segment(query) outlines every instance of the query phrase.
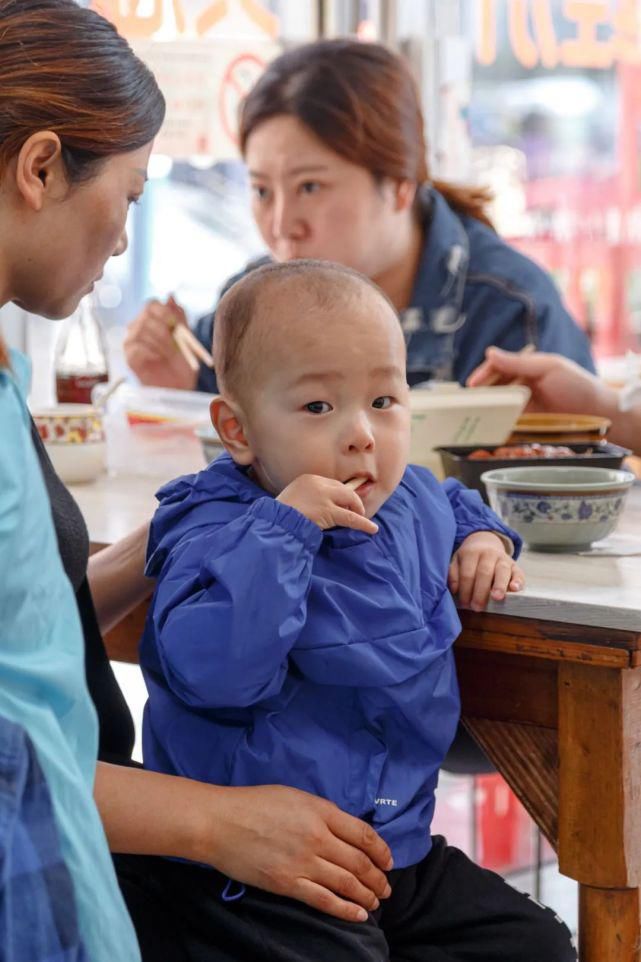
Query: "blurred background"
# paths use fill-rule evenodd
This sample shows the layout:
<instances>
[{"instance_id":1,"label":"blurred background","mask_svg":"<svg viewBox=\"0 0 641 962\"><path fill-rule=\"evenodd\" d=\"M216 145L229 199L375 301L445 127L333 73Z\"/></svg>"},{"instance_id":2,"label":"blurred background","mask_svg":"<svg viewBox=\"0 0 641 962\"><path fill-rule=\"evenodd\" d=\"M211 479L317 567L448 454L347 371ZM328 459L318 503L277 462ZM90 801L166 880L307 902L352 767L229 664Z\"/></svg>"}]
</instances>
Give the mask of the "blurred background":
<instances>
[{"instance_id":1,"label":"blurred background","mask_svg":"<svg viewBox=\"0 0 641 962\"><path fill-rule=\"evenodd\" d=\"M641 338L641 182L640 177L641 87L640 0L204 0L90 0L93 6L112 19L156 71L169 103L168 118L150 165L151 180L142 202L131 212L128 254L111 261L95 297L97 311L108 336L112 372L120 373L122 332L145 299L175 293L192 320L212 307L222 282L262 248L250 217L243 165L238 158L235 131L237 105L266 62L285 47L318 37L350 34L387 43L408 57L423 97L432 172L448 179L489 184L497 193L493 217L500 233L552 272L572 314L588 330L603 370L617 370L608 360L637 349ZM2 324L11 342L26 349L47 371L55 330L34 318L27 326L17 322L11 306L3 311ZM46 402L51 378L38 377L39 403Z\"/></svg>"}]
</instances>

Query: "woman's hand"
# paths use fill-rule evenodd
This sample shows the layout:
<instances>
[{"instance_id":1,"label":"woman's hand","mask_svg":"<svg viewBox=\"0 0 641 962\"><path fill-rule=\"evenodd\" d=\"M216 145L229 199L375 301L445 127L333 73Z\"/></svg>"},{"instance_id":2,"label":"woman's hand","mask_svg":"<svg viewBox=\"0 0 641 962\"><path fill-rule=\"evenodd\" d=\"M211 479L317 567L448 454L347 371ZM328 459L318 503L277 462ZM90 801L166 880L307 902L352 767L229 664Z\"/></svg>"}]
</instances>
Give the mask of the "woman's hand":
<instances>
[{"instance_id":1,"label":"woman's hand","mask_svg":"<svg viewBox=\"0 0 641 962\"><path fill-rule=\"evenodd\" d=\"M348 921L362 921L390 892L385 872L392 868L390 849L370 826L346 813L328 801L297 789L279 786L221 787L145 770L98 763L95 796L112 852L174 856L209 864L235 880L303 902L319 910Z\"/></svg>"},{"instance_id":2,"label":"woman's hand","mask_svg":"<svg viewBox=\"0 0 641 962\"><path fill-rule=\"evenodd\" d=\"M187 324L185 312L172 297L168 297L166 305L157 300L149 300L128 327L123 346L127 363L143 384L180 389L195 389L197 376L184 359L172 335L172 331L176 324Z\"/></svg>"},{"instance_id":3,"label":"woman's hand","mask_svg":"<svg viewBox=\"0 0 641 962\"><path fill-rule=\"evenodd\" d=\"M204 846L200 855L222 872L237 880L274 893L299 900L316 909L348 921L363 921L391 891L384 873L393 867L389 848L369 825L343 812L333 803L297 789L279 786L219 788L227 794L225 805L214 814L201 840Z\"/></svg>"},{"instance_id":4,"label":"woman's hand","mask_svg":"<svg viewBox=\"0 0 641 962\"><path fill-rule=\"evenodd\" d=\"M149 533L149 523L140 526L130 534L90 556L88 567L88 577L92 596L101 633L105 635L152 593L154 582L144 576L147 541ZM138 636L132 632L131 645L128 660L137 660Z\"/></svg>"},{"instance_id":5,"label":"woman's hand","mask_svg":"<svg viewBox=\"0 0 641 962\"><path fill-rule=\"evenodd\" d=\"M618 393L596 376L586 371L571 360L555 354L537 353L525 354L507 352L495 347L489 347L486 352L486 360L468 377L467 386L474 387L481 386L489 380L493 383L506 384L516 382L527 385L531 391L531 398L526 410L592 414L610 418L612 425L607 440L629 447L637 454L641 454L641 404L637 402L627 411L619 411Z\"/></svg>"},{"instance_id":6,"label":"woman's hand","mask_svg":"<svg viewBox=\"0 0 641 962\"><path fill-rule=\"evenodd\" d=\"M486 358L467 379L467 386L472 387L482 386L489 381L494 384L507 384L515 382L527 385L532 390L528 411L555 411L565 413L601 414L610 417L616 406L616 393L595 376L572 361L559 355L542 353L514 353L490 346L486 351Z\"/></svg>"},{"instance_id":7,"label":"woman's hand","mask_svg":"<svg viewBox=\"0 0 641 962\"><path fill-rule=\"evenodd\" d=\"M521 590L526 582L523 571L506 552L504 543L497 535L489 531L478 531L466 537L454 555L449 570L448 585L453 594L458 595L458 601L463 606L468 606L477 611L484 610L490 598L497 601L504 600L507 591L513 592Z\"/></svg>"}]
</instances>

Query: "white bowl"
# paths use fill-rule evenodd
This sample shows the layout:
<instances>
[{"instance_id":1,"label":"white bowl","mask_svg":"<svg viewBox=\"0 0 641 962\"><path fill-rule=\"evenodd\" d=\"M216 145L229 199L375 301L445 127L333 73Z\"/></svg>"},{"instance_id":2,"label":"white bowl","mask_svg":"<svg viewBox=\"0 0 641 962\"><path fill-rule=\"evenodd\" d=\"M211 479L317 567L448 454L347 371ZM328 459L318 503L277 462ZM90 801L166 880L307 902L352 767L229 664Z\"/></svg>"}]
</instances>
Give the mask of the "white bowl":
<instances>
[{"instance_id":1,"label":"white bowl","mask_svg":"<svg viewBox=\"0 0 641 962\"><path fill-rule=\"evenodd\" d=\"M95 480L106 470L106 447L102 412L90 405L74 404L60 404L52 407L33 410L32 416L54 467L61 480L67 484L83 483Z\"/></svg>"},{"instance_id":2,"label":"white bowl","mask_svg":"<svg viewBox=\"0 0 641 962\"><path fill-rule=\"evenodd\" d=\"M504 468L487 471L481 475L481 481L485 484L490 504L503 521L519 533L530 548L543 551L572 552L587 548L594 542L606 537L616 528L629 490L635 479L631 472L605 468L540 466Z\"/></svg>"},{"instance_id":3,"label":"white bowl","mask_svg":"<svg viewBox=\"0 0 641 962\"><path fill-rule=\"evenodd\" d=\"M106 471L106 443L102 441L81 444L61 443L45 443L45 447L58 476L66 484L76 484L94 481Z\"/></svg>"}]
</instances>

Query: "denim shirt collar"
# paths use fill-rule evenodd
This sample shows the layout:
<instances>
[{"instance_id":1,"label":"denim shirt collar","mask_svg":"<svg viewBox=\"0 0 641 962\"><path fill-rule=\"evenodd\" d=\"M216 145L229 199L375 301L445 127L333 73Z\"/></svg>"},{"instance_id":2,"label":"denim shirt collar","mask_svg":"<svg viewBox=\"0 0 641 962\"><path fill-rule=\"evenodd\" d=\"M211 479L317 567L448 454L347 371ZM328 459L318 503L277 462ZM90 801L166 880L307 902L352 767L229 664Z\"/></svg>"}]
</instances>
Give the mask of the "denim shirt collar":
<instances>
[{"instance_id":1,"label":"denim shirt collar","mask_svg":"<svg viewBox=\"0 0 641 962\"><path fill-rule=\"evenodd\" d=\"M434 376L440 379L450 379L451 373L454 334L465 324L466 317L462 309L469 259L469 240L462 221L448 205L442 195L432 187L420 188L419 199L425 225L425 238L409 307L402 314L401 319L408 346L409 369L411 370L412 353L411 344L412 336L419 332L434 340L433 360Z\"/></svg>"}]
</instances>

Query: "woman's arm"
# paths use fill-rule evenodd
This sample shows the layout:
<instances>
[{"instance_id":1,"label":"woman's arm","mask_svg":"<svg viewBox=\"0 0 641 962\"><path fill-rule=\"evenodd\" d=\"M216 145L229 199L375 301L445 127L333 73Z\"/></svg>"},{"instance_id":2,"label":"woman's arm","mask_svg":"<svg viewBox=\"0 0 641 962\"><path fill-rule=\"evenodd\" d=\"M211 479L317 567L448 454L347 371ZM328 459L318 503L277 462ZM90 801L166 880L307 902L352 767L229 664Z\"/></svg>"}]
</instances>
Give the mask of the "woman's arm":
<instances>
[{"instance_id":1,"label":"woman's arm","mask_svg":"<svg viewBox=\"0 0 641 962\"><path fill-rule=\"evenodd\" d=\"M88 578L101 632L105 634L152 593L154 582L144 576L146 549L149 530L149 524L144 524L126 537L94 554L89 559ZM132 640L137 645L139 638Z\"/></svg>"},{"instance_id":2,"label":"woman's arm","mask_svg":"<svg viewBox=\"0 0 641 962\"><path fill-rule=\"evenodd\" d=\"M238 881L298 900L347 921L362 921L390 891L385 874L393 865L389 848L370 826L338 809L333 803L296 789L278 786L220 787L145 770L98 763L95 796L112 852L175 856L206 863Z\"/></svg>"}]
</instances>

